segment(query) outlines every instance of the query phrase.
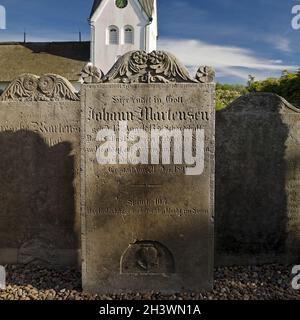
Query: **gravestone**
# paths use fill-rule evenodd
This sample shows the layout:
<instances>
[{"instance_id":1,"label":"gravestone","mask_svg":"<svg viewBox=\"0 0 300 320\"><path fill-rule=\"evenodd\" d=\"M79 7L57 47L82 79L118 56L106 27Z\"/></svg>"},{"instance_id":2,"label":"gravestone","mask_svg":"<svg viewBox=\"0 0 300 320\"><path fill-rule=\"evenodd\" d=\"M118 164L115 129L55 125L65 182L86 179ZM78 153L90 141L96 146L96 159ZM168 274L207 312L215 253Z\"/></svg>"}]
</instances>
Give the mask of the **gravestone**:
<instances>
[{"instance_id":1,"label":"gravestone","mask_svg":"<svg viewBox=\"0 0 300 320\"><path fill-rule=\"evenodd\" d=\"M0 214L0 263L4 264L11 263L44 263L52 265L75 265L79 262L78 251L80 244L80 198L79 194L80 170L80 104L78 96L69 82L58 75L46 75L39 77L29 74L24 74L14 80L2 94L0 104L0 197L1 201Z\"/></svg>"},{"instance_id":2,"label":"gravestone","mask_svg":"<svg viewBox=\"0 0 300 320\"><path fill-rule=\"evenodd\" d=\"M6 288L6 272L5 267L4 267L0 265L0 290L5 290Z\"/></svg>"},{"instance_id":3,"label":"gravestone","mask_svg":"<svg viewBox=\"0 0 300 320\"><path fill-rule=\"evenodd\" d=\"M216 238L218 264L256 264L277 262L282 263L292 263L300 261L300 196L299 190L300 184L300 110L294 107L282 98L274 94L266 93L254 93L239 98L224 110L217 112L216 145Z\"/></svg>"},{"instance_id":4,"label":"gravestone","mask_svg":"<svg viewBox=\"0 0 300 320\"><path fill-rule=\"evenodd\" d=\"M212 288L213 282L214 158L215 87L212 82L214 73L210 67L200 68L195 79L191 78L188 73L172 55L164 52L130 52L121 58L99 84L84 85L82 93L82 213L82 221L83 287L85 291L103 293L111 292L150 291L174 292L185 290L202 290Z\"/></svg>"}]
</instances>

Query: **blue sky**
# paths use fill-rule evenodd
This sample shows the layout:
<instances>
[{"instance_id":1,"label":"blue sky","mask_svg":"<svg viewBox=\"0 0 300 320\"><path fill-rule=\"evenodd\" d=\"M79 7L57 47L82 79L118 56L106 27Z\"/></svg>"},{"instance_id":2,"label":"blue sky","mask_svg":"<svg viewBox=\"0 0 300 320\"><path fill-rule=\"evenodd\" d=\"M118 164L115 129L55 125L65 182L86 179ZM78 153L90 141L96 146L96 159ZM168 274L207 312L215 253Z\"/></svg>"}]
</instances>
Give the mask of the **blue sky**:
<instances>
[{"instance_id":1,"label":"blue sky","mask_svg":"<svg viewBox=\"0 0 300 320\"><path fill-rule=\"evenodd\" d=\"M157 0L159 15L159 40L158 47L172 52L194 72L198 65L213 65L217 70L218 80L222 82L243 83L247 81L248 74L252 74L261 79L271 76L279 76L284 69L294 70L300 67L300 31L293 30L291 26L292 15L291 10L294 5L300 5L300 0L185 0ZM27 41L47 41L64 40L73 41L78 39L78 31L81 30L84 39L89 40L89 26L87 21L93 0L0 0L0 5L6 6L7 16L7 30L0 30L0 41L22 41L24 27L27 33Z\"/></svg>"}]
</instances>

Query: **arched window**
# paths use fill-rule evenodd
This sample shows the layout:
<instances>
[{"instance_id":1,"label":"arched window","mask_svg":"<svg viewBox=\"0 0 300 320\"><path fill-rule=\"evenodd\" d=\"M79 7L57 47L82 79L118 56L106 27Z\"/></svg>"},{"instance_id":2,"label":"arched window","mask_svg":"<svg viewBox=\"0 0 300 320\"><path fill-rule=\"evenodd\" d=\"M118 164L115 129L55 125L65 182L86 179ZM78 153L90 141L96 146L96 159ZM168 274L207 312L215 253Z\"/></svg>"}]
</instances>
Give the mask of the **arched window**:
<instances>
[{"instance_id":1,"label":"arched window","mask_svg":"<svg viewBox=\"0 0 300 320\"><path fill-rule=\"evenodd\" d=\"M118 27L114 26L110 26L108 30L109 36L109 44L119 44L119 31Z\"/></svg>"},{"instance_id":2,"label":"arched window","mask_svg":"<svg viewBox=\"0 0 300 320\"><path fill-rule=\"evenodd\" d=\"M124 43L127 44L133 44L134 42L134 30L132 26L125 26L124 31Z\"/></svg>"}]
</instances>

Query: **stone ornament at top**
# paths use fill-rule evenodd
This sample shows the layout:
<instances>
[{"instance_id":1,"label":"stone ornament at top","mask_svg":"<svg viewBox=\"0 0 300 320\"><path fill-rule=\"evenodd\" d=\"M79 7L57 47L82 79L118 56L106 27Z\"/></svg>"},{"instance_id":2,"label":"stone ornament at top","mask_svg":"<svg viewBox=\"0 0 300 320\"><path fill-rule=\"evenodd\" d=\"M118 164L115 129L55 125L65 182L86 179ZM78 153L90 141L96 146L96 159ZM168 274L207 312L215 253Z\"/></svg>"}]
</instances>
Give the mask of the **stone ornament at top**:
<instances>
[{"instance_id":1,"label":"stone ornament at top","mask_svg":"<svg viewBox=\"0 0 300 320\"><path fill-rule=\"evenodd\" d=\"M212 83L214 80L215 72L212 68L207 66L201 67L198 70L195 78L191 77L188 71L178 60L175 56L170 53L163 51L154 51L150 53L146 53L145 51L131 51L119 58L119 59L107 74L104 77L102 71L88 64L83 70L81 77L83 83L89 84L90 83L167 83Z\"/></svg>"},{"instance_id":2,"label":"stone ornament at top","mask_svg":"<svg viewBox=\"0 0 300 320\"><path fill-rule=\"evenodd\" d=\"M95 83L99 83L103 82L101 80L103 77L104 76L101 70L94 66L90 63L89 63L85 65L81 72L80 82L83 83L88 84Z\"/></svg>"},{"instance_id":3,"label":"stone ornament at top","mask_svg":"<svg viewBox=\"0 0 300 320\"><path fill-rule=\"evenodd\" d=\"M67 101L78 101L79 97L75 89L70 82L66 79L58 75L53 74L49 74L43 75L39 77L35 75L31 74L23 74L13 80L9 85L4 91L0 97L0 101Z\"/></svg>"},{"instance_id":4,"label":"stone ornament at top","mask_svg":"<svg viewBox=\"0 0 300 320\"><path fill-rule=\"evenodd\" d=\"M212 67L208 66L204 66L199 68L196 74L196 80L201 83L210 83L214 82L215 76L215 71Z\"/></svg>"}]
</instances>

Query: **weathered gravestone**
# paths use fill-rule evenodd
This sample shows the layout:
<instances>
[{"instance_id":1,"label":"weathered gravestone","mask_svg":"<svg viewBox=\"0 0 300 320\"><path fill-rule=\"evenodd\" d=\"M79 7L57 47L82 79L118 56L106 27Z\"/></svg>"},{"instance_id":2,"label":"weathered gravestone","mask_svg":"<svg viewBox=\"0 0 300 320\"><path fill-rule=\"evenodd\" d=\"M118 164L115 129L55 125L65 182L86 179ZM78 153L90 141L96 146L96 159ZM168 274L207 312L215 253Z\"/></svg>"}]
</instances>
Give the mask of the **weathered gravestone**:
<instances>
[{"instance_id":1,"label":"weathered gravestone","mask_svg":"<svg viewBox=\"0 0 300 320\"><path fill-rule=\"evenodd\" d=\"M14 80L2 94L0 104L0 203L0 263L41 263L67 265L76 265L80 243L80 199L79 195L80 161L80 104L79 99L70 83L58 75L46 75L41 77L25 74Z\"/></svg>"},{"instance_id":2,"label":"weathered gravestone","mask_svg":"<svg viewBox=\"0 0 300 320\"><path fill-rule=\"evenodd\" d=\"M241 97L224 110L217 113L216 142L216 227L218 264L244 264L282 262L292 263L300 261L300 110L294 107L277 95L266 93L256 93Z\"/></svg>"},{"instance_id":3,"label":"weathered gravestone","mask_svg":"<svg viewBox=\"0 0 300 320\"><path fill-rule=\"evenodd\" d=\"M214 204L214 123L215 119L214 96L215 86L211 83L199 83L199 81L212 82L214 72L208 68L200 69L197 75L198 80L192 79L172 55L161 52L146 53L142 52L131 52L121 58L104 79L102 84L84 86L82 97L82 214L83 290L94 292L114 292L159 290L165 292L172 292L180 290L198 290L211 288L213 279L213 226ZM159 140L163 137L161 151Z\"/></svg>"}]
</instances>

